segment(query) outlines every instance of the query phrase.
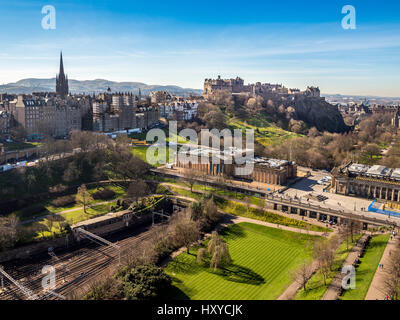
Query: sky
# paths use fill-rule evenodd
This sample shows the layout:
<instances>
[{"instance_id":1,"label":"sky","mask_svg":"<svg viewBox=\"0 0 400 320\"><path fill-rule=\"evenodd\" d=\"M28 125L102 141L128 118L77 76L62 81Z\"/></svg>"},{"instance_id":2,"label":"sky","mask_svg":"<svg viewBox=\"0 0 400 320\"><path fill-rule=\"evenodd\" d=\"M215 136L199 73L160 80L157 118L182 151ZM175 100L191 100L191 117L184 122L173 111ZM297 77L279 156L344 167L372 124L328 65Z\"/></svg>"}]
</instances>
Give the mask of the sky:
<instances>
[{"instance_id":1,"label":"sky","mask_svg":"<svg viewBox=\"0 0 400 320\"><path fill-rule=\"evenodd\" d=\"M202 0L139 1L103 0L60 1L50 0L37 1L13 0L0 0L0 85L26 78L52 78L58 72L59 54L63 50L65 71L70 79L84 80L101 79L116 81L131 81L165 85L172 84L190 88L203 88L204 78L234 78L239 75L247 83L261 82L281 83L288 87L304 90L308 86L319 86L323 93L330 93L387 96L400 97L400 0L330 0L276 1L264 0L220 1ZM56 9L56 29L42 29L42 7L50 4ZM342 20L346 15L341 12L344 5L352 5L356 12L356 29L343 29Z\"/></svg>"}]
</instances>

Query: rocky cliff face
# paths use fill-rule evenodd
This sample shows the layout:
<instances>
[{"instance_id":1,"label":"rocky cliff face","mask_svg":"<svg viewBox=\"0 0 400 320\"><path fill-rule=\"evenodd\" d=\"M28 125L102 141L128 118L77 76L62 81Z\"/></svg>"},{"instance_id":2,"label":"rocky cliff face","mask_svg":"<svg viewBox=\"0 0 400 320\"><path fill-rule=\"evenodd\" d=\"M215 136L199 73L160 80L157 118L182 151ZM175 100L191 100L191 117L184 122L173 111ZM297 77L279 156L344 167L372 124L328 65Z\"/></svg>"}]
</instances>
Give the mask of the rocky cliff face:
<instances>
[{"instance_id":1,"label":"rocky cliff face","mask_svg":"<svg viewBox=\"0 0 400 320\"><path fill-rule=\"evenodd\" d=\"M350 129L344 122L343 118L341 114L336 107L321 99L304 97L297 97L291 104L295 111L295 116L298 120L302 120L308 124L316 127L320 131L326 131L340 133L348 131Z\"/></svg>"},{"instance_id":2,"label":"rocky cliff face","mask_svg":"<svg viewBox=\"0 0 400 320\"><path fill-rule=\"evenodd\" d=\"M320 131L327 131L333 133L341 133L349 131L351 129L345 123L343 118L337 107L327 102L322 98L310 97L299 95L294 96L290 95L285 95L269 94L263 97L267 101L271 102L275 110L279 114L286 111L286 119L301 120L311 127L315 126ZM268 112L272 112L271 108Z\"/></svg>"}]
</instances>

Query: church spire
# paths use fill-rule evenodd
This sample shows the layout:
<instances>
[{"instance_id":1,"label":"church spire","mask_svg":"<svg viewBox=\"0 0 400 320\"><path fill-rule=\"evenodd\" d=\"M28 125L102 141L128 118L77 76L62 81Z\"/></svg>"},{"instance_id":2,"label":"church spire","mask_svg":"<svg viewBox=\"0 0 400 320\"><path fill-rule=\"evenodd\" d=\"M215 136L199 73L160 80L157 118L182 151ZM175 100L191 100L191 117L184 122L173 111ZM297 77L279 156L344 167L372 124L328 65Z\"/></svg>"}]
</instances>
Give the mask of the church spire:
<instances>
[{"instance_id":1,"label":"church spire","mask_svg":"<svg viewBox=\"0 0 400 320\"><path fill-rule=\"evenodd\" d=\"M64 76L64 68L63 63L62 50L60 53L60 68L59 72L60 76Z\"/></svg>"},{"instance_id":2,"label":"church spire","mask_svg":"<svg viewBox=\"0 0 400 320\"><path fill-rule=\"evenodd\" d=\"M59 73L56 78L56 91L57 95L61 97L63 99L67 96L69 91L68 84L68 78L64 73L63 59L62 55L62 51L61 50L60 57L60 66Z\"/></svg>"}]
</instances>

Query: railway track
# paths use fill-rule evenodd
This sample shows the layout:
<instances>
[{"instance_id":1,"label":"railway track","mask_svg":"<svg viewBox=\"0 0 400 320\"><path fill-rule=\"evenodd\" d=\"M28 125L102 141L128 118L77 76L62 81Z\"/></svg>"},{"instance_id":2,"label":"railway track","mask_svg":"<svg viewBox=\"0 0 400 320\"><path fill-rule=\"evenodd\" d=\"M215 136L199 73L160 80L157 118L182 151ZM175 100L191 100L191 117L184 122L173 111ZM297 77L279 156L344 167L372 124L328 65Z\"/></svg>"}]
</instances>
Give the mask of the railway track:
<instances>
[{"instance_id":1,"label":"railway track","mask_svg":"<svg viewBox=\"0 0 400 320\"><path fill-rule=\"evenodd\" d=\"M114 248L100 245L93 243L88 243L83 247L73 251L69 251L59 254L56 258L48 256L36 261L18 266L12 265L4 266L5 271L21 284L25 287L29 289L41 299L56 299L55 295L46 294L42 287L42 280L45 275L42 275L42 268L46 265L50 265L54 267L56 271L56 288L52 291L58 294L67 297L74 292L87 285L113 267L117 267L119 262L118 252ZM120 240L116 234L107 239L120 245L121 260L131 254L133 248L137 248L144 241L149 239L153 233L151 229ZM5 300L26 299L22 292L14 285L7 280L4 280L5 287L0 294L0 299Z\"/></svg>"}]
</instances>

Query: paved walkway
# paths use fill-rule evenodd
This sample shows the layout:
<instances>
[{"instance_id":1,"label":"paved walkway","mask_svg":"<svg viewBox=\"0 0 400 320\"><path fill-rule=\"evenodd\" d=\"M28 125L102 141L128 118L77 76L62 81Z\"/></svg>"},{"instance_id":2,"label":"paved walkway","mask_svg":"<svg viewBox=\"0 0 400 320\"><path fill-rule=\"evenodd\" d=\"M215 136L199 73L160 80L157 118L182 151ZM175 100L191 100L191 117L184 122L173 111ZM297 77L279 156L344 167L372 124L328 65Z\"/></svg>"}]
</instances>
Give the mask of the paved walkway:
<instances>
[{"instance_id":1,"label":"paved walkway","mask_svg":"<svg viewBox=\"0 0 400 320\"><path fill-rule=\"evenodd\" d=\"M364 300L384 300L386 296L384 286L384 279L388 272L384 269L377 269L366 296ZM379 264L383 264L384 268L390 265L390 252L394 252L399 243L400 239L397 237L396 237L388 242Z\"/></svg>"},{"instance_id":2,"label":"paved walkway","mask_svg":"<svg viewBox=\"0 0 400 320\"><path fill-rule=\"evenodd\" d=\"M294 219L305 222L311 224L326 228L326 223L322 223L314 219L307 219L307 217L303 217L299 215L283 213L283 212L271 209L267 209L263 207L253 204L248 203L248 202L229 197L220 195L216 195L220 198L227 200L236 202L255 209L263 210L283 216L289 218ZM171 183L161 183L161 185L174 187L185 190L190 191L190 188L175 184ZM205 194L209 193L209 191L195 189L194 192L198 193ZM193 198L186 197L182 197L188 200ZM322 235L324 233L319 231L318 235ZM298 228L293 228L291 229L302 230ZM276 226L276 224L269 224L272 226ZM252 219L252 220L259 221L259 220ZM335 229L331 227L327 228ZM294 232L299 232L298 230ZM312 234L311 232L310 230L310 234Z\"/></svg>"},{"instance_id":3,"label":"paved walkway","mask_svg":"<svg viewBox=\"0 0 400 320\"><path fill-rule=\"evenodd\" d=\"M345 275L341 273L341 268L336 275L330 284L321 300L337 300L339 297L339 290L342 285L342 281ZM353 265L358 258L363 248L362 243L365 242L368 236L367 234L364 234L356 243L351 250L347 257L342 266Z\"/></svg>"}]
</instances>

